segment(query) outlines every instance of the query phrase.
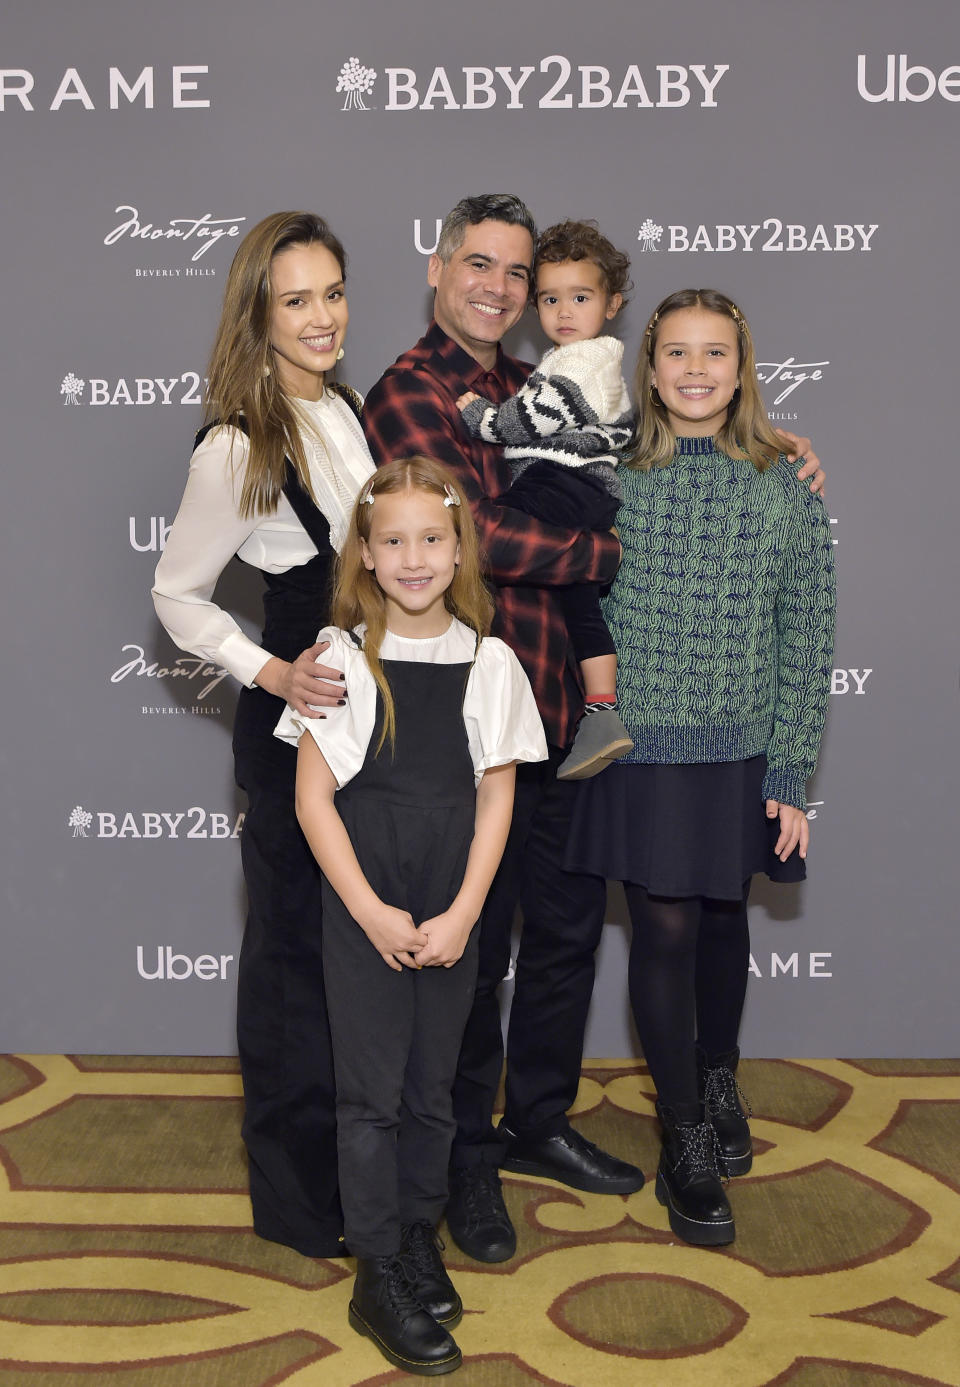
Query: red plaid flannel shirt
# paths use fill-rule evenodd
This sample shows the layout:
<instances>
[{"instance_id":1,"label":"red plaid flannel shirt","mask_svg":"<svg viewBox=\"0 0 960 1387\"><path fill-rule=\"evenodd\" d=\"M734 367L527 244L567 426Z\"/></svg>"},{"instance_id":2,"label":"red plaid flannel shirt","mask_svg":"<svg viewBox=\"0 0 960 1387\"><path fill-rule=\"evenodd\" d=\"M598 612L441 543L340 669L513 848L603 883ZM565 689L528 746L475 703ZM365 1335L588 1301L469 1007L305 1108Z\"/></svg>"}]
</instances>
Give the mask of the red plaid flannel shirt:
<instances>
[{"instance_id":1,"label":"red plaid flannel shirt","mask_svg":"<svg viewBox=\"0 0 960 1387\"><path fill-rule=\"evenodd\" d=\"M531 682L550 743L566 747L582 707L582 695L564 620L551 588L579 582L610 582L617 568L620 548L612 535L550 527L504 505L500 498L512 481L501 447L469 436L455 402L459 395L470 389L498 405L517 391L533 368L507 356L499 349L493 370L487 372L434 323L422 339L394 363L366 397L362 422L376 464L416 454L428 456L446 465L455 475L471 506L486 560L486 572L495 589L498 609L493 632L513 647Z\"/></svg>"}]
</instances>

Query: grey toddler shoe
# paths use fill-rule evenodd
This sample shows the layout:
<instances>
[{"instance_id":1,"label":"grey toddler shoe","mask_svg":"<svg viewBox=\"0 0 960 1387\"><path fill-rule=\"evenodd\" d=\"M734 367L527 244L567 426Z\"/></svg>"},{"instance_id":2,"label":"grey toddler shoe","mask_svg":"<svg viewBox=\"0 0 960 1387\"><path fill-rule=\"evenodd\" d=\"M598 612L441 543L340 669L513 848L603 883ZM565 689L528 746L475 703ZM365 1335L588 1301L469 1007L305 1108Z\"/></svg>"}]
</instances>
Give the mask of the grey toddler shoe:
<instances>
[{"instance_id":1,"label":"grey toddler shoe","mask_svg":"<svg viewBox=\"0 0 960 1387\"><path fill-rule=\"evenodd\" d=\"M578 780L590 778L601 772L611 760L617 759L633 749L633 743L616 711L612 707L586 713L579 724L572 748L558 769L557 778L563 780Z\"/></svg>"}]
</instances>

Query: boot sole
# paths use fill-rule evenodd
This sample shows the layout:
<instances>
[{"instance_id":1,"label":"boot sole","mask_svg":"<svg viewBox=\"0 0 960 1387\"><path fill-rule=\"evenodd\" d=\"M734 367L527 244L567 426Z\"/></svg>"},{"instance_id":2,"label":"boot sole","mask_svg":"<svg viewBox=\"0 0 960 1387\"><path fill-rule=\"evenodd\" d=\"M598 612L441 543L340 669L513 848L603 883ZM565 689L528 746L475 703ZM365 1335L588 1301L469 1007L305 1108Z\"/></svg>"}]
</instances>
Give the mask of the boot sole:
<instances>
[{"instance_id":1,"label":"boot sole","mask_svg":"<svg viewBox=\"0 0 960 1387\"><path fill-rule=\"evenodd\" d=\"M557 780L578 780L590 778L598 774L612 761L618 759L634 748L630 738L622 738L608 744L588 759L567 768L565 762L557 771Z\"/></svg>"},{"instance_id":2,"label":"boot sole","mask_svg":"<svg viewBox=\"0 0 960 1387\"><path fill-rule=\"evenodd\" d=\"M644 1177L638 1170L636 1177L613 1177L606 1179L579 1175L575 1172L561 1173L556 1167L507 1155L500 1163L501 1169L511 1172L544 1178L584 1192L602 1194L628 1194L636 1192L643 1187Z\"/></svg>"},{"instance_id":3,"label":"boot sole","mask_svg":"<svg viewBox=\"0 0 960 1387\"><path fill-rule=\"evenodd\" d=\"M728 1177L740 1176L749 1172L752 1167L753 1159L752 1150L746 1153L735 1157L721 1156L719 1162Z\"/></svg>"},{"instance_id":4,"label":"boot sole","mask_svg":"<svg viewBox=\"0 0 960 1387\"><path fill-rule=\"evenodd\" d=\"M667 1208L669 1224L675 1235L690 1244L698 1246L717 1246L729 1244L735 1240L735 1223L732 1217L728 1220L706 1222L694 1220L679 1212L672 1203L668 1189L662 1175L658 1173L655 1188L656 1197L659 1203Z\"/></svg>"},{"instance_id":5,"label":"boot sole","mask_svg":"<svg viewBox=\"0 0 960 1387\"><path fill-rule=\"evenodd\" d=\"M444 1317L434 1315L433 1317L440 1326L447 1330L454 1328L460 1323L463 1315L463 1308L462 1303L457 1310L448 1316Z\"/></svg>"},{"instance_id":6,"label":"boot sole","mask_svg":"<svg viewBox=\"0 0 960 1387\"><path fill-rule=\"evenodd\" d=\"M455 1370L462 1365L462 1353L458 1347L455 1353L442 1360L430 1360L412 1359L399 1354L389 1347L377 1333L363 1319L351 1300L348 1309L348 1320L352 1328L360 1335L371 1339L383 1356L395 1366L406 1372L417 1375L441 1375Z\"/></svg>"}]
</instances>

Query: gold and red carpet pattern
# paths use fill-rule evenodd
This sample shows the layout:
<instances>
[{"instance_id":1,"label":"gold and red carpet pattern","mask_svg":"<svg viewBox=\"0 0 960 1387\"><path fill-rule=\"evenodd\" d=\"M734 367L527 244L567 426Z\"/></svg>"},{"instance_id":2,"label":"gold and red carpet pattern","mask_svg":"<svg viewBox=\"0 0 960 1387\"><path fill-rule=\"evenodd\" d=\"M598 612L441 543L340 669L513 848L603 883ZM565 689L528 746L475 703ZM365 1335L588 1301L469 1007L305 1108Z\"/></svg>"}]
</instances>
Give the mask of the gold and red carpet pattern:
<instances>
[{"instance_id":1,"label":"gold and red carpet pattern","mask_svg":"<svg viewBox=\"0 0 960 1387\"><path fill-rule=\"evenodd\" d=\"M467 1308L456 1335L465 1355L457 1387L899 1387L960 1387L960 1061L745 1061L740 1076L753 1104L757 1156L752 1174L730 1183L739 1236L728 1250L700 1250L676 1243L652 1191L658 1140L649 1077L638 1062L596 1061L585 1067L575 1117L584 1134L644 1167L649 1186L629 1198L588 1195L525 1177L508 1177L504 1187L520 1238L517 1258L496 1267L470 1262L448 1246L448 1261ZM21 1056L0 1058L0 1387L355 1387L410 1382L346 1325L353 1263L309 1260L251 1233L241 1144L239 1081L234 1060Z\"/></svg>"}]
</instances>

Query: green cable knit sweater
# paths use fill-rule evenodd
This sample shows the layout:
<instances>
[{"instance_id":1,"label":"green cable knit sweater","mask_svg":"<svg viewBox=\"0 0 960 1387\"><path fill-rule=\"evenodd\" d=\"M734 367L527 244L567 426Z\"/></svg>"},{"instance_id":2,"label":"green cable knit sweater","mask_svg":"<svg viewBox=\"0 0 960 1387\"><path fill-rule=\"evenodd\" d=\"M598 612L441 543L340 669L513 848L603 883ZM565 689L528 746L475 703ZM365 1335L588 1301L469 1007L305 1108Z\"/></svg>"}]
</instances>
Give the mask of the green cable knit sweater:
<instances>
[{"instance_id":1,"label":"green cable knit sweater","mask_svg":"<svg viewBox=\"0 0 960 1387\"><path fill-rule=\"evenodd\" d=\"M769 761L762 796L805 809L807 779L814 770L830 687L835 613L835 586L831 536L824 508L783 457L765 472L717 451L713 438L679 438L672 463L646 471L619 468L625 499L616 520L625 556L603 608L619 654L618 711L636 745L623 762L660 763L728 762L764 753Z\"/></svg>"}]
</instances>

